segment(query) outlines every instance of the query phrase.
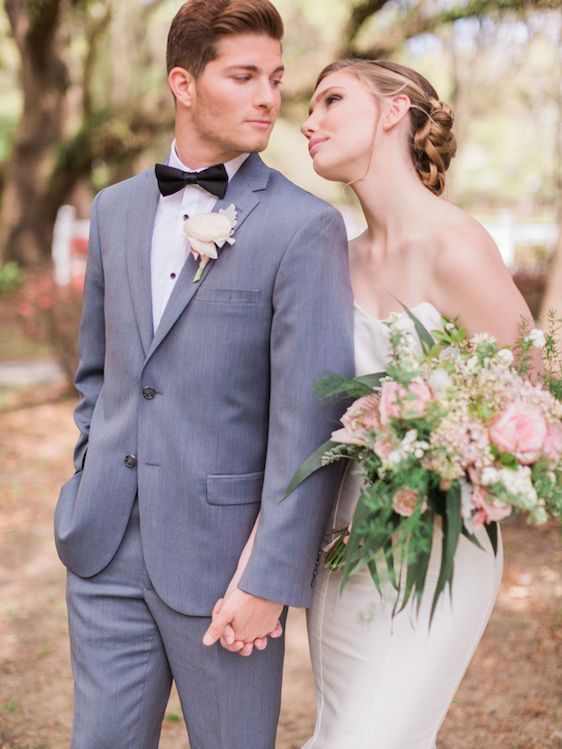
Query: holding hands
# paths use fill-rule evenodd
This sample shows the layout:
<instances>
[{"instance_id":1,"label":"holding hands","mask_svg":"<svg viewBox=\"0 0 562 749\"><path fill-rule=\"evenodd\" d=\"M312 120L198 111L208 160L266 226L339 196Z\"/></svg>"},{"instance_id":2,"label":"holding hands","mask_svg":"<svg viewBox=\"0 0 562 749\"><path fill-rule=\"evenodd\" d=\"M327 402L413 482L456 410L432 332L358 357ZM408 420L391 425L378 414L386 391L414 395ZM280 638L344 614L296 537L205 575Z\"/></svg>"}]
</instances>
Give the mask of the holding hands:
<instances>
[{"instance_id":1,"label":"holding hands","mask_svg":"<svg viewBox=\"0 0 562 749\"><path fill-rule=\"evenodd\" d=\"M283 631L279 618L283 608L283 604L261 598L245 592L234 586L226 591L225 597L218 600L213 610L211 623L203 639L203 644L209 646L220 640L222 646L226 649L244 656L250 656L254 648L264 650L267 646L268 637L277 638L281 636Z\"/></svg>"},{"instance_id":2,"label":"holding hands","mask_svg":"<svg viewBox=\"0 0 562 749\"><path fill-rule=\"evenodd\" d=\"M252 654L254 647L259 650L264 650L267 646L268 637L279 638L284 632L279 618L283 608L283 604L268 600L248 593L238 588L238 583L244 571L251 553L259 519L259 515L251 534L241 554L236 572L230 582L224 596L217 601L212 611L212 621L203 638L203 645L210 646L219 640L224 649L247 657Z\"/></svg>"}]
</instances>

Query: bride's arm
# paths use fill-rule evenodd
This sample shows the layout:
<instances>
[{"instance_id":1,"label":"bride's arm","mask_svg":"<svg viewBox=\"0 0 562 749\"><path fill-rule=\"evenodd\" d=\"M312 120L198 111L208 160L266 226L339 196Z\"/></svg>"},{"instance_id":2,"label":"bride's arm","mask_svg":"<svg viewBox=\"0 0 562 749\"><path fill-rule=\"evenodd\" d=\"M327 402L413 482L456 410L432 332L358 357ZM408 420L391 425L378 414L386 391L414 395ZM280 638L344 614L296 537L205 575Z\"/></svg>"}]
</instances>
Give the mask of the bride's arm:
<instances>
[{"instance_id":1,"label":"bride's arm","mask_svg":"<svg viewBox=\"0 0 562 749\"><path fill-rule=\"evenodd\" d=\"M236 570L225 592L225 596L232 590L237 587L239 581L244 571L252 551L259 521L261 515L258 514L250 535L241 553Z\"/></svg>"}]
</instances>

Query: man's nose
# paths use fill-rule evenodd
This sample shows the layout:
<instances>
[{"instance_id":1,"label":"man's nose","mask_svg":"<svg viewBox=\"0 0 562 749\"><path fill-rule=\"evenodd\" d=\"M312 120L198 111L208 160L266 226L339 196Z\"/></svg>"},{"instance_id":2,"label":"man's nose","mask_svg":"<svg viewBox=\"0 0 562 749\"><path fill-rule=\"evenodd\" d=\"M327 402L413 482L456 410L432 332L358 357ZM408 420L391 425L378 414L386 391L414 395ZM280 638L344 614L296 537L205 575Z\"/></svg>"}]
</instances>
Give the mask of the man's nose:
<instances>
[{"instance_id":1,"label":"man's nose","mask_svg":"<svg viewBox=\"0 0 562 749\"><path fill-rule=\"evenodd\" d=\"M271 82L270 83L269 79L260 81L256 97L256 103L258 106L270 109L274 106L278 93Z\"/></svg>"}]
</instances>

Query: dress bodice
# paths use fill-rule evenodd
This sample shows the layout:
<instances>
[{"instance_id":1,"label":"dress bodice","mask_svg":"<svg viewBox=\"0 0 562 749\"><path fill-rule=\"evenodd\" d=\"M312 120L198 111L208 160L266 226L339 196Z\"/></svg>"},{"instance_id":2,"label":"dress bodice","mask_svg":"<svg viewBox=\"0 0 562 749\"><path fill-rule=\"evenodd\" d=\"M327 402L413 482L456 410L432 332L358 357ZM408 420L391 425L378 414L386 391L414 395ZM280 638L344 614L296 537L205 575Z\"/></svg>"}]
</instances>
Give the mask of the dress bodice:
<instances>
[{"instance_id":1,"label":"dress bodice","mask_svg":"<svg viewBox=\"0 0 562 749\"><path fill-rule=\"evenodd\" d=\"M381 371L386 368L389 348L388 335L388 329L385 324L386 320L380 320L366 313L355 302L354 319L354 335L356 375L360 376ZM441 316L438 310L429 302L422 302L409 309L429 331L441 327Z\"/></svg>"}]
</instances>

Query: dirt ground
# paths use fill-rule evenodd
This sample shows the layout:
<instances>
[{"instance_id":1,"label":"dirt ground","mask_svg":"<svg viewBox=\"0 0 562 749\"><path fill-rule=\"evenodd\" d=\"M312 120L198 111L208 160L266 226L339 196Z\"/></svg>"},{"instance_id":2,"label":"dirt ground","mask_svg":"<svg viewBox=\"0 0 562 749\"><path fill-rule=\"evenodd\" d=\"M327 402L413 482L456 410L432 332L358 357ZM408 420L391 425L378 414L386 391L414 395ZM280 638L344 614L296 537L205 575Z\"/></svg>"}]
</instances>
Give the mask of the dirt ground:
<instances>
[{"instance_id":1,"label":"dirt ground","mask_svg":"<svg viewBox=\"0 0 562 749\"><path fill-rule=\"evenodd\" d=\"M71 450L75 435L70 416L72 404L68 402L26 407L0 414L0 749L62 749L68 746L72 704L64 599L64 572L57 559L52 540L51 527L58 486L69 476ZM490 624L441 731L438 749L553 749L562 747L561 663L562 657L562 551L558 529L553 525L531 530L518 521L504 525L506 566L501 594ZM310 733L314 722L314 703L303 613L297 610L290 615L282 713L276 749L299 749ZM163 727L161 749L177 749L188 746L178 700L172 695Z\"/></svg>"}]
</instances>

